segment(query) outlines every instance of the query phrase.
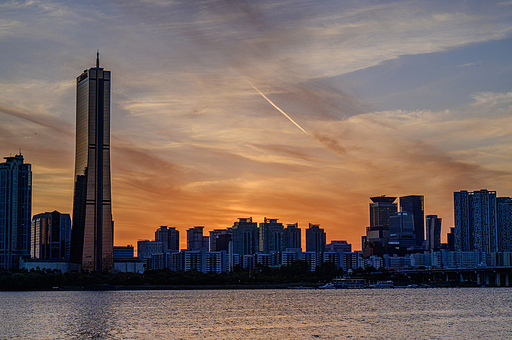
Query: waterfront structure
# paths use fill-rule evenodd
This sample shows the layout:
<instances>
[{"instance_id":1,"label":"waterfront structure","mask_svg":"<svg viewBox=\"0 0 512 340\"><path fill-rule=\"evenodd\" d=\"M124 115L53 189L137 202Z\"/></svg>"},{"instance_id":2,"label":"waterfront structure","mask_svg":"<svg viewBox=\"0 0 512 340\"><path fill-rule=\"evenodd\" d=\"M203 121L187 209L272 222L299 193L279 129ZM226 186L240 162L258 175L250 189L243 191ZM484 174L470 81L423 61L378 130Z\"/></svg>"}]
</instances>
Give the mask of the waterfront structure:
<instances>
[{"instance_id":1,"label":"waterfront structure","mask_svg":"<svg viewBox=\"0 0 512 340\"><path fill-rule=\"evenodd\" d=\"M175 252L179 251L179 231L174 227L161 226L160 228L155 231L155 241L159 241L162 242L163 246L162 252L165 253L171 252Z\"/></svg>"},{"instance_id":2,"label":"waterfront structure","mask_svg":"<svg viewBox=\"0 0 512 340\"><path fill-rule=\"evenodd\" d=\"M483 189L475 192L462 191L454 193L454 207L455 249L462 251L471 251L475 250L489 253L498 251L498 218L496 192Z\"/></svg>"},{"instance_id":3,"label":"waterfront structure","mask_svg":"<svg viewBox=\"0 0 512 340\"><path fill-rule=\"evenodd\" d=\"M69 214L62 214L56 210L52 212L47 212L35 215L32 219L31 227L30 250L30 254L32 259L46 260L65 261L69 260L70 252L71 230L71 219Z\"/></svg>"},{"instance_id":4,"label":"waterfront structure","mask_svg":"<svg viewBox=\"0 0 512 340\"><path fill-rule=\"evenodd\" d=\"M425 239L424 234L424 196L420 195L410 195L408 196L400 197L400 212L407 212L412 214L414 222L413 227L414 228L413 233L415 241L415 246L418 248L422 248Z\"/></svg>"},{"instance_id":5,"label":"waterfront structure","mask_svg":"<svg viewBox=\"0 0 512 340\"><path fill-rule=\"evenodd\" d=\"M237 254L241 256L246 255L251 255L257 253L259 247L258 230L257 223L252 221L252 217L250 218L239 218L237 223L235 222L232 229L233 254Z\"/></svg>"},{"instance_id":6,"label":"waterfront structure","mask_svg":"<svg viewBox=\"0 0 512 340\"><path fill-rule=\"evenodd\" d=\"M19 269L19 258L30 256L30 239L32 196L32 178L31 165L24 162L24 157L20 154L3 158L7 161L0 163L0 267L6 269Z\"/></svg>"},{"instance_id":7,"label":"waterfront structure","mask_svg":"<svg viewBox=\"0 0 512 340\"><path fill-rule=\"evenodd\" d=\"M287 224L286 228L283 231L283 245L284 249L300 249L302 248L301 239L301 230L298 226L298 222L293 224Z\"/></svg>"},{"instance_id":8,"label":"waterfront structure","mask_svg":"<svg viewBox=\"0 0 512 340\"><path fill-rule=\"evenodd\" d=\"M96 66L85 71L77 77L76 118L76 147L73 216L71 248L71 261L82 265L82 270L93 271L113 271L113 226L111 204L110 144L110 106L111 72L99 67L99 52L96 61Z\"/></svg>"},{"instance_id":9,"label":"waterfront structure","mask_svg":"<svg viewBox=\"0 0 512 340\"><path fill-rule=\"evenodd\" d=\"M425 250L439 250L441 247L441 227L442 219L435 215L426 215L426 245Z\"/></svg>"},{"instance_id":10,"label":"waterfront structure","mask_svg":"<svg viewBox=\"0 0 512 340\"><path fill-rule=\"evenodd\" d=\"M192 251L200 250L204 250L208 251L209 247L209 237L203 235L204 226L197 226L187 230L187 250Z\"/></svg>"},{"instance_id":11,"label":"waterfront structure","mask_svg":"<svg viewBox=\"0 0 512 340\"><path fill-rule=\"evenodd\" d=\"M326 242L326 235L323 228L322 229L317 225L309 223L309 227L306 231L306 252L314 252L321 253L325 252Z\"/></svg>"},{"instance_id":12,"label":"waterfront structure","mask_svg":"<svg viewBox=\"0 0 512 340\"><path fill-rule=\"evenodd\" d=\"M279 223L277 219L269 219L265 217L264 222L259 224L259 251L263 253L268 254L274 252L279 252L284 250L283 234L284 230L282 223Z\"/></svg>"}]
</instances>

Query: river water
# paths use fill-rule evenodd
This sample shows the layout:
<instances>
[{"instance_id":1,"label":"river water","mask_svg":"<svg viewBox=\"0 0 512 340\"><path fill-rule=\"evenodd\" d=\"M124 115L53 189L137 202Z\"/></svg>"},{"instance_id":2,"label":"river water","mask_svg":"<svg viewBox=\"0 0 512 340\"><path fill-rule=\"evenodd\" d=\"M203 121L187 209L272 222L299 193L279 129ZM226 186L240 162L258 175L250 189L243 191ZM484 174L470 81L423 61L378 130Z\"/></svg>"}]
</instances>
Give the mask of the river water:
<instances>
[{"instance_id":1,"label":"river water","mask_svg":"<svg viewBox=\"0 0 512 340\"><path fill-rule=\"evenodd\" d=\"M292 289L288 290L194 290L172 291L93 291L0 292L0 339L512 339L512 288L420 288L414 289L311 290Z\"/></svg>"}]
</instances>

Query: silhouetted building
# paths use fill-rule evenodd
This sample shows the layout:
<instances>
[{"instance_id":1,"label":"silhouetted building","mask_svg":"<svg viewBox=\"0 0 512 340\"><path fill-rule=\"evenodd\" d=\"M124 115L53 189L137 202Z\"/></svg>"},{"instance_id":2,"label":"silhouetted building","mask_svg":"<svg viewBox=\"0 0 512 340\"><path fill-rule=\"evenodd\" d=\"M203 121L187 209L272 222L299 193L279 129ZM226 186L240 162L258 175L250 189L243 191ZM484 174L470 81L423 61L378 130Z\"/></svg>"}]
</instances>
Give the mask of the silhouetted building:
<instances>
[{"instance_id":1,"label":"silhouetted building","mask_svg":"<svg viewBox=\"0 0 512 340\"><path fill-rule=\"evenodd\" d=\"M325 252L326 242L326 235L323 229L322 229L317 225L309 223L309 227L306 231L306 252L312 252L321 253Z\"/></svg>"},{"instance_id":2,"label":"silhouetted building","mask_svg":"<svg viewBox=\"0 0 512 340\"><path fill-rule=\"evenodd\" d=\"M426 250L439 250L441 247L441 227L442 219L435 215L426 215Z\"/></svg>"},{"instance_id":3,"label":"silhouetted building","mask_svg":"<svg viewBox=\"0 0 512 340\"><path fill-rule=\"evenodd\" d=\"M395 203L396 197L388 197L384 196L370 197L372 201L369 206L370 208L370 226L382 226L389 227L389 216L397 212L397 204Z\"/></svg>"},{"instance_id":4,"label":"silhouetted building","mask_svg":"<svg viewBox=\"0 0 512 340\"><path fill-rule=\"evenodd\" d=\"M96 67L84 71L77 79L76 116L76 147L73 216L71 250L71 261L82 265L82 270L95 271L113 271L113 227L111 203L110 146L110 90L111 73L99 67L99 53L97 54Z\"/></svg>"},{"instance_id":5,"label":"silhouetted building","mask_svg":"<svg viewBox=\"0 0 512 340\"><path fill-rule=\"evenodd\" d=\"M204 227L202 226L197 226L187 230L187 250L191 251L200 250L204 250L209 251L209 237L203 235L203 231Z\"/></svg>"},{"instance_id":6,"label":"silhouetted building","mask_svg":"<svg viewBox=\"0 0 512 340\"><path fill-rule=\"evenodd\" d=\"M210 235L209 239L210 245L210 251L228 251L229 249L229 243L232 239L231 231L231 227L226 229L217 229L210 231Z\"/></svg>"},{"instance_id":7,"label":"silhouetted building","mask_svg":"<svg viewBox=\"0 0 512 340\"><path fill-rule=\"evenodd\" d=\"M413 215L405 211L402 212L398 212L389 216L389 240L388 245L395 247L406 248L404 249L415 247L414 224Z\"/></svg>"},{"instance_id":8,"label":"silhouetted building","mask_svg":"<svg viewBox=\"0 0 512 340\"><path fill-rule=\"evenodd\" d=\"M455 229L454 227L450 227L450 230L448 234L447 235L447 250L451 251L455 250Z\"/></svg>"},{"instance_id":9,"label":"silhouetted building","mask_svg":"<svg viewBox=\"0 0 512 340\"><path fill-rule=\"evenodd\" d=\"M277 219L269 219L265 217L264 222L259 224L259 251L266 254L269 254L273 252L279 252L284 250L283 230L284 230L282 223L279 223Z\"/></svg>"},{"instance_id":10,"label":"silhouetted building","mask_svg":"<svg viewBox=\"0 0 512 340\"><path fill-rule=\"evenodd\" d=\"M498 219L496 193L495 191L483 190L472 192L465 191L455 192L454 197L455 245L456 250L465 251L471 251L475 250L487 253L498 251Z\"/></svg>"},{"instance_id":11,"label":"silhouetted building","mask_svg":"<svg viewBox=\"0 0 512 340\"><path fill-rule=\"evenodd\" d=\"M414 222L413 229L414 227L413 233L415 241L415 246L418 248L424 247L423 246L425 238L424 235L425 234L424 227L424 196L418 195L412 195L408 196L400 197L400 212L407 212L412 214Z\"/></svg>"},{"instance_id":12,"label":"silhouetted building","mask_svg":"<svg viewBox=\"0 0 512 340\"><path fill-rule=\"evenodd\" d=\"M237 254L241 256L246 255L251 255L258 252L259 243L257 222L252 222L252 217L250 218L239 218L239 221L234 223L232 230L233 254Z\"/></svg>"},{"instance_id":13,"label":"silhouetted building","mask_svg":"<svg viewBox=\"0 0 512 340\"><path fill-rule=\"evenodd\" d=\"M71 228L71 219L69 214L62 214L57 211L36 214L32 219L31 230L31 235L30 250L31 258L45 260L69 260L70 252Z\"/></svg>"},{"instance_id":14,"label":"silhouetted building","mask_svg":"<svg viewBox=\"0 0 512 340\"><path fill-rule=\"evenodd\" d=\"M512 252L512 199L509 197L497 197L498 211L498 235L499 251L503 251Z\"/></svg>"},{"instance_id":15,"label":"silhouetted building","mask_svg":"<svg viewBox=\"0 0 512 340\"><path fill-rule=\"evenodd\" d=\"M348 244L348 242L344 240L333 240L328 244L326 246L326 252L337 252L341 251L345 253L349 253L352 252L352 248L351 244Z\"/></svg>"},{"instance_id":16,"label":"silhouetted building","mask_svg":"<svg viewBox=\"0 0 512 340\"><path fill-rule=\"evenodd\" d=\"M298 222L293 224L287 224L286 228L283 231L283 237L284 249L298 249L302 248L301 239L301 230L298 226Z\"/></svg>"},{"instance_id":17,"label":"silhouetted building","mask_svg":"<svg viewBox=\"0 0 512 340\"><path fill-rule=\"evenodd\" d=\"M161 226L160 228L156 230L155 235L155 241L160 241L163 245L163 252L166 253L171 252L175 252L179 251L179 231L174 227Z\"/></svg>"},{"instance_id":18,"label":"silhouetted building","mask_svg":"<svg viewBox=\"0 0 512 340\"><path fill-rule=\"evenodd\" d=\"M7 269L18 269L20 257L30 257L30 239L31 217L32 189L32 178L31 165L24 162L22 154L11 157L3 157L7 161L0 164L0 267Z\"/></svg>"}]
</instances>

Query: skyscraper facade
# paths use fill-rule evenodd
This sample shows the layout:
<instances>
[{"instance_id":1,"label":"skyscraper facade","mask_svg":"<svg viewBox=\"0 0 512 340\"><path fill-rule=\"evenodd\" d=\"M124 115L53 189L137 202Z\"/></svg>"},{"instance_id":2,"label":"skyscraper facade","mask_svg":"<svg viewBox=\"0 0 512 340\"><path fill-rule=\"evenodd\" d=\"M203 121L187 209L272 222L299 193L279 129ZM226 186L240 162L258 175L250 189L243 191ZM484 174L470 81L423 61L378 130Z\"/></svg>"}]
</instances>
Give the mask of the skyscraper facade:
<instances>
[{"instance_id":1,"label":"skyscraper facade","mask_svg":"<svg viewBox=\"0 0 512 340\"><path fill-rule=\"evenodd\" d=\"M414 225L414 229L413 233L416 247L422 247L425 239L424 233L424 196L420 195L412 195L408 196L400 197L400 212L407 212L413 215Z\"/></svg>"},{"instance_id":2,"label":"skyscraper facade","mask_svg":"<svg viewBox=\"0 0 512 340\"><path fill-rule=\"evenodd\" d=\"M197 226L187 230L187 250L191 251L202 250L209 251L209 237L204 235L203 236L203 232L204 226Z\"/></svg>"},{"instance_id":3,"label":"skyscraper facade","mask_svg":"<svg viewBox=\"0 0 512 340\"><path fill-rule=\"evenodd\" d=\"M372 203L370 203L370 226L382 226L389 227L389 215L393 214L397 212L397 204L395 203L396 197L376 196L378 197L371 197Z\"/></svg>"},{"instance_id":4,"label":"skyscraper facade","mask_svg":"<svg viewBox=\"0 0 512 340\"><path fill-rule=\"evenodd\" d=\"M18 269L19 265L19 257L30 257L30 238L31 216L32 190L32 178L31 165L24 162L22 154L11 157L5 157L6 162L0 164L0 267L6 269Z\"/></svg>"},{"instance_id":5,"label":"skyscraper facade","mask_svg":"<svg viewBox=\"0 0 512 340\"><path fill-rule=\"evenodd\" d=\"M97 54L96 67L85 70L77 79L76 120L76 147L75 170L73 216L72 230L71 261L82 265L82 270L93 271L113 271L113 226L111 204L110 144L110 104L111 72L99 67L99 53Z\"/></svg>"},{"instance_id":6,"label":"skyscraper facade","mask_svg":"<svg viewBox=\"0 0 512 340\"><path fill-rule=\"evenodd\" d=\"M312 252L321 253L325 252L326 242L326 235L323 228L322 230L319 225L311 224L310 222L308 230L306 228L306 252Z\"/></svg>"},{"instance_id":7,"label":"skyscraper facade","mask_svg":"<svg viewBox=\"0 0 512 340\"><path fill-rule=\"evenodd\" d=\"M239 218L238 222L235 222L232 229L233 254L237 254L241 256L246 255L251 255L257 253L259 248L258 229L257 223L252 221L252 217L250 218Z\"/></svg>"},{"instance_id":8,"label":"skyscraper facade","mask_svg":"<svg viewBox=\"0 0 512 340\"><path fill-rule=\"evenodd\" d=\"M298 226L298 222L293 224L287 224L287 225L283 232L283 236L284 248L287 249L297 249L302 248L301 239L301 230Z\"/></svg>"},{"instance_id":9,"label":"skyscraper facade","mask_svg":"<svg viewBox=\"0 0 512 340\"><path fill-rule=\"evenodd\" d=\"M488 253L498 251L498 216L496 192L483 190L473 192L463 191L454 193L454 215L455 249L463 251L471 251L476 250Z\"/></svg>"},{"instance_id":10,"label":"skyscraper facade","mask_svg":"<svg viewBox=\"0 0 512 340\"><path fill-rule=\"evenodd\" d=\"M155 231L155 241L162 242L163 248L163 253L174 252L179 252L179 231L174 227L161 226L160 228Z\"/></svg>"},{"instance_id":11,"label":"skyscraper facade","mask_svg":"<svg viewBox=\"0 0 512 340\"><path fill-rule=\"evenodd\" d=\"M499 251L505 251L509 252L512 251L512 199L509 197L497 197L498 211L498 233L499 247Z\"/></svg>"},{"instance_id":12,"label":"skyscraper facade","mask_svg":"<svg viewBox=\"0 0 512 340\"><path fill-rule=\"evenodd\" d=\"M426 245L425 250L439 250L441 247L441 227L442 219L435 215L426 215Z\"/></svg>"},{"instance_id":13,"label":"skyscraper facade","mask_svg":"<svg viewBox=\"0 0 512 340\"><path fill-rule=\"evenodd\" d=\"M259 224L259 251L267 254L273 252L280 252L284 250L283 233L284 228L281 222L280 224L277 219L269 219L265 217L264 222Z\"/></svg>"},{"instance_id":14,"label":"skyscraper facade","mask_svg":"<svg viewBox=\"0 0 512 340\"><path fill-rule=\"evenodd\" d=\"M32 258L46 260L69 260L70 250L71 219L69 214L62 214L57 211L36 214L32 219L31 233L30 252Z\"/></svg>"}]
</instances>

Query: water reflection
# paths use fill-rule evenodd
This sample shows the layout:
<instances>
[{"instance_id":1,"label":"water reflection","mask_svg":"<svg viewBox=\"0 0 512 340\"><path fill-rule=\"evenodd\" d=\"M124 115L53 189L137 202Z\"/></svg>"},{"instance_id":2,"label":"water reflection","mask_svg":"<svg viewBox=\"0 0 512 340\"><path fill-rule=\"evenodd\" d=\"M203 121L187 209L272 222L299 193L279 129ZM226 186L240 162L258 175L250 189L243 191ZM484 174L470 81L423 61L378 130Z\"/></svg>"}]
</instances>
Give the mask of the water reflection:
<instances>
[{"instance_id":1,"label":"water reflection","mask_svg":"<svg viewBox=\"0 0 512 340\"><path fill-rule=\"evenodd\" d=\"M512 338L512 331L509 326L512 319L512 290L508 288L462 289L329 290L237 290L191 291L124 291L78 292L16 292L0 293L0 302L4 308L0 312L0 339L197 339L344 339L348 338L367 339L425 339Z\"/></svg>"}]
</instances>

